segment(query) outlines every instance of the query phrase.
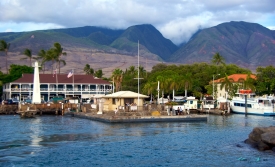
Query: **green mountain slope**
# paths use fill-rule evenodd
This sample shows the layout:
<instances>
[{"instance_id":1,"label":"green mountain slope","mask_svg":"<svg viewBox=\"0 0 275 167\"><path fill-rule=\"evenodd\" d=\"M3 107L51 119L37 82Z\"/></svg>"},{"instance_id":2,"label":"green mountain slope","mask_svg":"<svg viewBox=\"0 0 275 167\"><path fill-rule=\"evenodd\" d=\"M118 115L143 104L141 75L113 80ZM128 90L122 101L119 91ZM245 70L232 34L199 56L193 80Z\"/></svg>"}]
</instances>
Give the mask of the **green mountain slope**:
<instances>
[{"instance_id":1,"label":"green mountain slope","mask_svg":"<svg viewBox=\"0 0 275 167\"><path fill-rule=\"evenodd\" d=\"M39 50L51 48L55 42L59 42L65 50L69 50L74 54L82 50L82 55L88 55L87 52L94 51L102 53L109 53L120 54L130 56L137 55L137 43L140 42L140 53L148 59L159 59L176 63L188 64L198 62L206 62L210 63L214 54L218 52L225 58L227 64L231 63L254 70L259 66L273 65L275 61L275 31L270 30L258 24L243 22L228 22L196 32L188 42L183 44L178 47L169 40L163 37L161 33L154 27L148 24L131 26L125 30L112 30L107 28L103 28L90 26L76 28L58 29L24 32L10 33L0 33L0 40L5 40L11 44L9 51L15 54L21 53L27 48L32 50L33 54L37 54ZM1 52L0 56L5 56ZM160 56L156 58L156 55Z\"/></svg>"},{"instance_id":2,"label":"green mountain slope","mask_svg":"<svg viewBox=\"0 0 275 167\"><path fill-rule=\"evenodd\" d=\"M32 50L35 55L40 49L48 49L53 46L53 42L59 42L63 47L67 49L78 48L93 49L100 50L104 52L111 52L122 53L128 55L137 55L137 47L138 39L140 42L140 50L149 53L154 53L149 55L157 54L161 59L167 60L172 53L176 51L177 46L167 39L163 37L161 33L151 25L139 25L133 26L125 30L113 30L105 28L95 27L90 26L75 28L62 29L44 30L27 32L13 33L0 33L0 39L3 39L10 43L11 43L10 52L22 52L26 47Z\"/></svg>"},{"instance_id":3,"label":"green mountain slope","mask_svg":"<svg viewBox=\"0 0 275 167\"><path fill-rule=\"evenodd\" d=\"M129 52L137 52L137 46L134 44L139 41L140 45L142 45L152 53L156 54L164 60L170 59L169 58L169 56L177 50L177 46L174 44L169 40L163 37L161 33L154 27L153 26L148 24L143 24L145 25L140 25L132 26L126 29L124 33L109 46L111 46L119 50L125 50Z\"/></svg>"},{"instance_id":4,"label":"green mountain slope","mask_svg":"<svg viewBox=\"0 0 275 167\"><path fill-rule=\"evenodd\" d=\"M210 62L214 54L218 52L226 59L226 63L230 63L235 64L252 69L254 69L258 66L263 66L270 65L271 61L275 61L275 35L274 31L272 31L258 24L253 23L239 22L228 22L230 23L225 23L209 28L202 30L193 36L188 43L179 49L168 59L172 62L186 63L203 62Z\"/></svg>"},{"instance_id":5,"label":"green mountain slope","mask_svg":"<svg viewBox=\"0 0 275 167\"><path fill-rule=\"evenodd\" d=\"M95 48L103 50L108 50L109 48L108 46L100 45L93 41L86 38L78 38L62 33L46 31L35 31L33 32L27 32L22 34L16 38L8 42L12 43L11 44L10 49L11 52L15 51L19 51L20 52L27 48L32 49L33 53L37 53L40 49L48 49L52 47L55 42L59 42L65 48L71 49L74 48Z\"/></svg>"}]
</instances>

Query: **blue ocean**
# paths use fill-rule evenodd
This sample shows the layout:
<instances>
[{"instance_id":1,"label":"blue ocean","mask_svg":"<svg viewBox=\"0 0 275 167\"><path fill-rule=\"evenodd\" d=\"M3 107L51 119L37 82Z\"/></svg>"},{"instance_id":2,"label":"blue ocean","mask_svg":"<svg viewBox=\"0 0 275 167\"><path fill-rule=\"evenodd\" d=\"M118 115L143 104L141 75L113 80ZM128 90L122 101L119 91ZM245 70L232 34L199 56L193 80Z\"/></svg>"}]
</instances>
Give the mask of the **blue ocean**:
<instances>
[{"instance_id":1,"label":"blue ocean","mask_svg":"<svg viewBox=\"0 0 275 167\"><path fill-rule=\"evenodd\" d=\"M78 166L82 167L101 166L112 166L116 167L131 166L146 167L165 166L169 167L186 166L198 166L210 167L231 166L268 167L274 166L275 162L275 153L270 151L261 152L244 143L253 128L259 126L275 126L275 117L235 115L225 116L209 115L207 122L193 122L187 123L183 122L143 123L118 123L112 124L99 122L68 116L38 116L35 118L23 119L16 115L1 115L0 118L0 166L11 167L57 167Z\"/></svg>"}]
</instances>

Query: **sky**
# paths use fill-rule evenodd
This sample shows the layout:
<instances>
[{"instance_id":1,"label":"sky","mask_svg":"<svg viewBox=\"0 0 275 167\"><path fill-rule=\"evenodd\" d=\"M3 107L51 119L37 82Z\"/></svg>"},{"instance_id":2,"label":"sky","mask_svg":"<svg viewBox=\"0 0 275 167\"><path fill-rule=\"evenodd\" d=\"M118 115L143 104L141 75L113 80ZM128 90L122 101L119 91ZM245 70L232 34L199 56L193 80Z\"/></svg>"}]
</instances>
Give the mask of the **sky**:
<instances>
[{"instance_id":1,"label":"sky","mask_svg":"<svg viewBox=\"0 0 275 167\"><path fill-rule=\"evenodd\" d=\"M147 24L151 24L159 30L165 38L169 39L176 44L187 42L194 33L200 29L211 27L225 22L236 21L242 21L260 24L272 30L275 30L275 4L274 0L0 0L0 32L17 32L39 30L88 26L97 26L115 29L125 29L134 25Z\"/></svg>"}]
</instances>

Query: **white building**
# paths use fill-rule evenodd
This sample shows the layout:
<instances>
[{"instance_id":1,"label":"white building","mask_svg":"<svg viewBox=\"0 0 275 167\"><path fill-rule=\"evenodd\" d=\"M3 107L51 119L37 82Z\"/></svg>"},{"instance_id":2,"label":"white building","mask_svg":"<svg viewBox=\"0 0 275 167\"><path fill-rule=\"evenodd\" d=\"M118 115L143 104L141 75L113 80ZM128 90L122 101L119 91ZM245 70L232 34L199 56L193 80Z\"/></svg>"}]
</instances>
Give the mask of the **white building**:
<instances>
[{"instance_id":1,"label":"white building","mask_svg":"<svg viewBox=\"0 0 275 167\"><path fill-rule=\"evenodd\" d=\"M53 97L57 96L61 96L65 98L68 97L78 97L83 99L86 98L90 98L95 95L100 94L104 95L112 93L112 85L110 82L100 79L96 78L91 75L74 75L68 78L66 74L59 74L55 75L51 74L39 74L40 82L40 92L42 100L48 101ZM22 74L22 77L12 82L3 85L3 99L16 98L22 101L25 99L31 99L33 92L33 82L34 74Z\"/></svg>"}]
</instances>

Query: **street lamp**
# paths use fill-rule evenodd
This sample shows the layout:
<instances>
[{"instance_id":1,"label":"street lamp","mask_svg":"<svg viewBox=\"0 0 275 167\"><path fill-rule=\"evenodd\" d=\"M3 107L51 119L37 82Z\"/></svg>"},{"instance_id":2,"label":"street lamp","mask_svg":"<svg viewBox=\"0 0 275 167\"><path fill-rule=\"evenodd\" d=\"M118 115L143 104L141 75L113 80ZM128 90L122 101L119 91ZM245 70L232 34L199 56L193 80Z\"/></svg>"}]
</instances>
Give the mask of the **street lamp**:
<instances>
[{"instance_id":1,"label":"street lamp","mask_svg":"<svg viewBox=\"0 0 275 167\"><path fill-rule=\"evenodd\" d=\"M213 94L212 92L213 99L214 101L214 78L219 75L221 74L216 74L218 75L213 75Z\"/></svg>"}]
</instances>

